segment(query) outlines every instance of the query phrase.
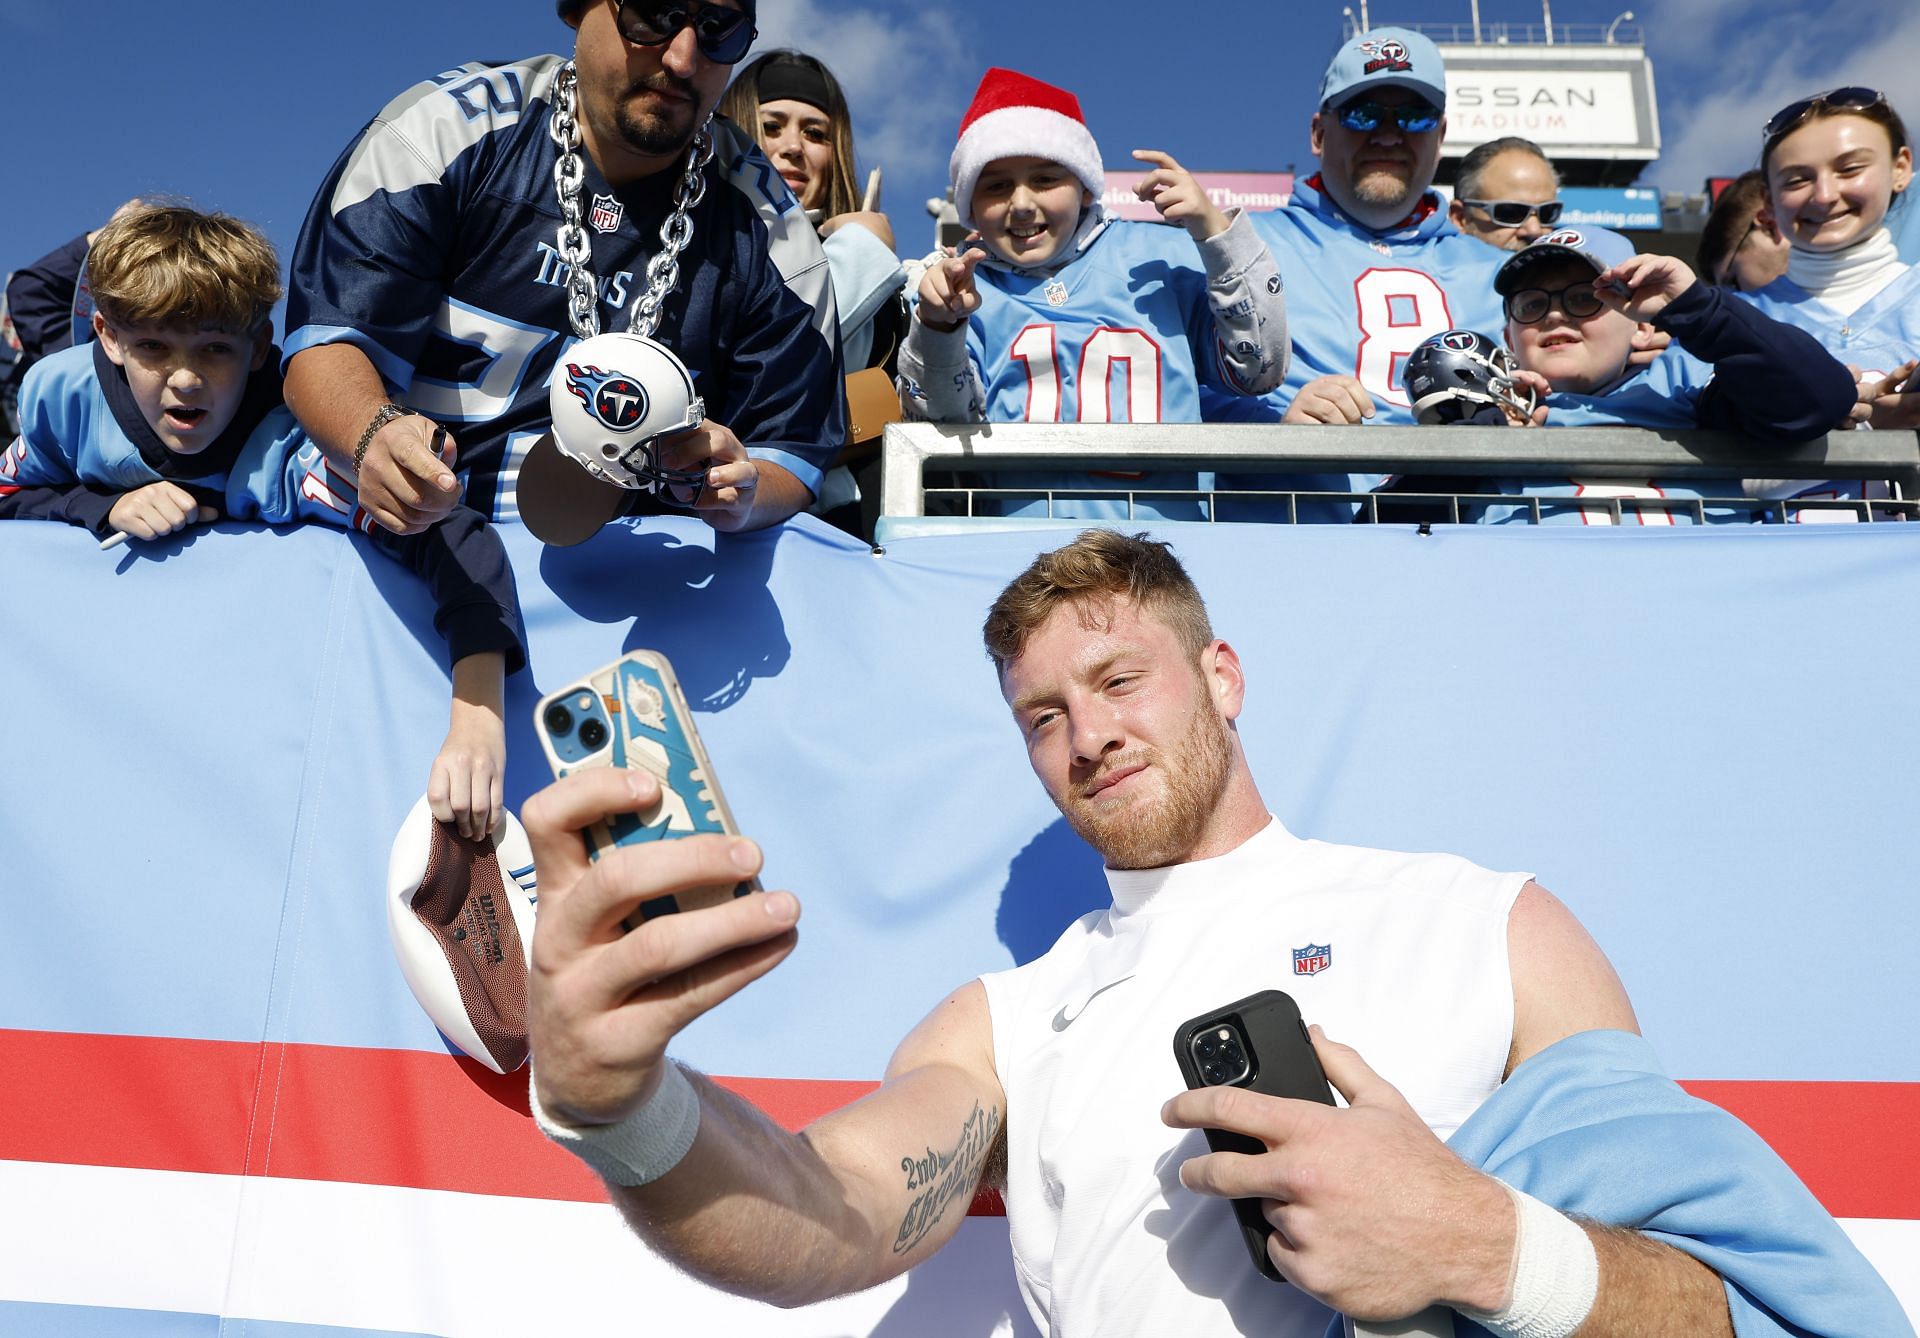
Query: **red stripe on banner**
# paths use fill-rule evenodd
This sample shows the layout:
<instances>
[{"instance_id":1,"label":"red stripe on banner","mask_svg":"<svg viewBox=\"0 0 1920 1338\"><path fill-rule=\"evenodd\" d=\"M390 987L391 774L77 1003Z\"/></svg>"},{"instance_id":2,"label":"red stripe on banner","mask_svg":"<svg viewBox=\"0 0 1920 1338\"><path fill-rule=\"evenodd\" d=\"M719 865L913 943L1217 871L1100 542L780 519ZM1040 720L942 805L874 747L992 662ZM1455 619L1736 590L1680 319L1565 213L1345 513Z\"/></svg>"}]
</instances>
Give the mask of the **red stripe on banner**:
<instances>
[{"instance_id":1,"label":"red stripe on banner","mask_svg":"<svg viewBox=\"0 0 1920 1338\"><path fill-rule=\"evenodd\" d=\"M605 1198L591 1172L539 1135L527 1116L526 1073L499 1076L462 1057L421 1052L0 1030L0 1065L9 1099L0 1103L0 1159L362 1183L543 1199L596 1202ZM1920 1220L1920 1148L1910 1131L1920 1127L1920 1083L1701 1081L1682 1085L1747 1122L1789 1163L1834 1216ZM726 1077L717 1080L792 1130L873 1090L871 1082ZM975 1213L1002 1213L998 1195L984 1192L972 1205Z\"/></svg>"},{"instance_id":2,"label":"red stripe on banner","mask_svg":"<svg viewBox=\"0 0 1920 1338\"><path fill-rule=\"evenodd\" d=\"M1836 1218L1920 1219L1920 1083L1837 1082L1682 1081L1685 1090L1726 1110L1751 1127L1788 1163Z\"/></svg>"}]
</instances>

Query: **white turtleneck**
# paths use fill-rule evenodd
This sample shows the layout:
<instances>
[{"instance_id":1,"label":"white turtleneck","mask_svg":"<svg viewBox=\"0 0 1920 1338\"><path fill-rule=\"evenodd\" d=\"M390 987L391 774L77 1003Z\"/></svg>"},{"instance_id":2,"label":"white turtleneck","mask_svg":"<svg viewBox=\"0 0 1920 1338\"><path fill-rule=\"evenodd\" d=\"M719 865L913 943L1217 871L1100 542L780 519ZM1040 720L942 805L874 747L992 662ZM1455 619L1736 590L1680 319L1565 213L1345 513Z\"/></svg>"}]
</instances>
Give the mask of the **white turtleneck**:
<instances>
[{"instance_id":1,"label":"white turtleneck","mask_svg":"<svg viewBox=\"0 0 1920 1338\"><path fill-rule=\"evenodd\" d=\"M1899 260L1896 245L1888 228L1884 224L1861 241L1832 252L1814 252L1795 246L1790 251L1786 277L1813 297L1848 317L1904 274L1909 266Z\"/></svg>"}]
</instances>

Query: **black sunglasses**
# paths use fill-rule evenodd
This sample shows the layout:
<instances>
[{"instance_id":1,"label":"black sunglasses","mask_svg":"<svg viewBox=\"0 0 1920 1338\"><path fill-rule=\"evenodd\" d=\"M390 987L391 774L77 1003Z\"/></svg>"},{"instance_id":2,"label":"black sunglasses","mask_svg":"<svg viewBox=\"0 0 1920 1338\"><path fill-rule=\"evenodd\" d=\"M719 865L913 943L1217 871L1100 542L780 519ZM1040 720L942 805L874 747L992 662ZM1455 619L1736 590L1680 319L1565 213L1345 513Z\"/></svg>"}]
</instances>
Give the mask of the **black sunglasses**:
<instances>
[{"instance_id":1,"label":"black sunglasses","mask_svg":"<svg viewBox=\"0 0 1920 1338\"><path fill-rule=\"evenodd\" d=\"M617 23L624 40L635 45L654 47L670 42L685 28L691 25L699 51L710 62L729 65L736 63L746 54L758 32L745 12L698 0L618 0Z\"/></svg>"},{"instance_id":2,"label":"black sunglasses","mask_svg":"<svg viewBox=\"0 0 1920 1338\"><path fill-rule=\"evenodd\" d=\"M1503 200L1497 201L1461 199L1456 201L1463 206L1484 210L1498 226L1516 227L1524 224L1530 216L1537 215L1541 224L1550 228L1555 225L1563 212L1564 202L1556 200L1536 205L1524 202Z\"/></svg>"},{"instance_id":3,"label":"black sunglasses","mask_svg":"<svg viewBox=\"0 0 1920 1338\"><path fill-rule=\"evenodd\" d=\"M1877 90L1858 86L1848 86L1835 89L1794 102L1773 115L1766 123L1763 134L1769 142L1785 134L1818 109L1863 109L1885 104L1885 96Z\"/></svg>"},{"instance_id":4,"label":"black sunglasses","mask_svg":"<svg viewBox=\"0 0 1920 1338\"><path fill-rule=\"evenodd\" d=\"M1422 101L1416 101L1392 107L1376 102L1355 100L1338 109L1337 114L1340 123L1349 131L1368 132L1375 130L1386 120L1392 119L1404 133L1414 134L1429 132L1438 127L1441 111Z\"/></svg>"},{"instance_id":5,"label":"black sunglasses","mask_svg":"<svg viewBox=\"0 0 1920 1338\"><path fill-rule=\"evenodd\" d=\"M1583 319L1598 314L1605 305L1598 296L1593 282L1583 282L1555 291L1537 289L1519 290L1507 296L1504 308L1509 319L1523 325L1532 325L1545 319L1556 301L1570 319Z\"/></svg>"}]
</instances>

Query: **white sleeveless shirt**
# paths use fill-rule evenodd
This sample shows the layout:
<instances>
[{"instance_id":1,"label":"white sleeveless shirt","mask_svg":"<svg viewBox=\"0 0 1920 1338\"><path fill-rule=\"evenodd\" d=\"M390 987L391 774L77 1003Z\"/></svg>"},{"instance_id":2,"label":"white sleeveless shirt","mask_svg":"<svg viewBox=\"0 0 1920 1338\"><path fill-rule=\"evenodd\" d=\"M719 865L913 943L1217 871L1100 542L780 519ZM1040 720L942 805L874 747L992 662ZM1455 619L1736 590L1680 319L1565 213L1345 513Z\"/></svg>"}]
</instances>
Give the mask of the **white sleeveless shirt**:
<instances>
[{"instance_id":1,"label":"white sleeveless shirt","mask_svg":"<svg viewBox=\"0 0 1920 1338\"><path fill-rule=\"evenodd\" d=\"M991 1010L996 1068L1007 1095L1008 1183L1005 1199L1018 1280L1036 1324L1053 1335L1261 1335L1278 1338L1323 1334L1332 1313L1295 1289L1257 1274L1228 1203L1186 1190L1177 1180L1180 1163L1208 1151L1201 1132L1169 1130L1158 1118L1163 1103L1184 1088L1171 1048L1175 1028L1189 1018L1270 987L1292 994L1305 1020L1352 1047L1401 1091L1439 1137L1446 1139L1501 1081L1512 1034L1513 1004L1507 949L1507 913L1529 875L1492 873L1452 855L1393 853L1300 840L1276 821L1225 856L1154 871L1108 871L1114 906L1075 921L1045 956L1022 967L981 977Z\"/></svg>"}]
</instances>

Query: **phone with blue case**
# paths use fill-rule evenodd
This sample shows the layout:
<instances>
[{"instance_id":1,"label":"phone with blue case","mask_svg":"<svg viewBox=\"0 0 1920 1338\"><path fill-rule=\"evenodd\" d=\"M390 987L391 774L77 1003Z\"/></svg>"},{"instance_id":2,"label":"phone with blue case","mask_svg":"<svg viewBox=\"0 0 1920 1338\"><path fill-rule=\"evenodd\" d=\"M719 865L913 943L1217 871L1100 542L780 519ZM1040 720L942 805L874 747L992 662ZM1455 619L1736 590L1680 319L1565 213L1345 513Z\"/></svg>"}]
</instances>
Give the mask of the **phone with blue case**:
<instances>
[{"instance_id":1,"label":"phone with blue case","mask_svg":"<svg viewBox=\"0 0 1920 1338\"><path fill-rule=\"evenodd\" d=\"M598 766L645 770L659 782L662 801L650 812L617 815L589 827L584 834L592 858L597 859L611 849L703 833L738 834L677 679L666 657L652 650L638 650L541 699L535 710L535 729L556 779ZM760 889L756 879L669 894L644 902L627 921L629 928L655 916L703 907Z\"/></svg>"}]
</instances>

